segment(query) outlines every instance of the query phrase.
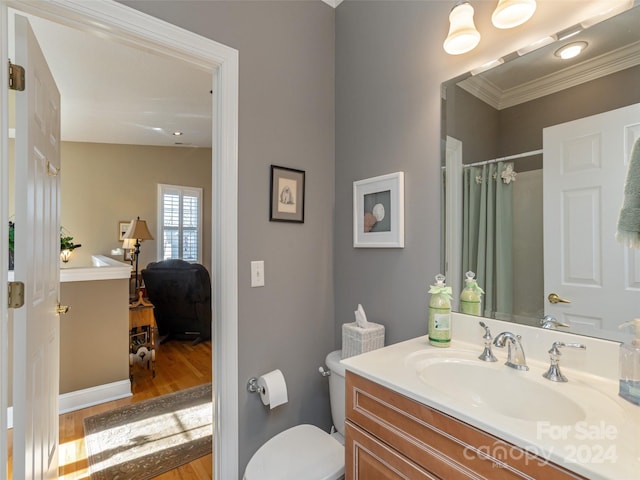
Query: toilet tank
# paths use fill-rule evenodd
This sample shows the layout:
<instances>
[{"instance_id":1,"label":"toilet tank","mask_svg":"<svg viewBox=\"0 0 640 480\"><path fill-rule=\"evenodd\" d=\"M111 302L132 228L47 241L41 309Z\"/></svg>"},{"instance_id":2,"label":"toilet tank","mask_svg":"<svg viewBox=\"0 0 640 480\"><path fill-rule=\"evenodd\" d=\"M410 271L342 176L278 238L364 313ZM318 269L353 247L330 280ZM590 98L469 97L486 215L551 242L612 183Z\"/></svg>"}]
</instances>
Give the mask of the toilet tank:
<instances>
[{"instance_id":1,"label":"toilet tank","mask_svg":"<svg viewBox=\"0 0 640 480\"><path fill-rule=\"evenodd\" d=\"M345 367L340 363L341 357L341 350L336 350L327 355L326 360L326 364L331 373L329 377L330 403L333 423L338 432L344 437L345 419Z\"/></svg>"}]
</instances>

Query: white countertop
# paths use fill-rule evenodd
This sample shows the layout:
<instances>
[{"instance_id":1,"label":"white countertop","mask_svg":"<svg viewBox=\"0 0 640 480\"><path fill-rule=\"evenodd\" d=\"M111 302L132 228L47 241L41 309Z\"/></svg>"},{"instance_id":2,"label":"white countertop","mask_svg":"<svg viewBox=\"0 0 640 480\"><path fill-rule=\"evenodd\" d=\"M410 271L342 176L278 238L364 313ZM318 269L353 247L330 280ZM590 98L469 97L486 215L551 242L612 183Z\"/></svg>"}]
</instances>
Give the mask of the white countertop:
<instances>
[{"instance_id":1,"label":"white countertop","mask_svg":"<svg viewBox=\"0 0 640 480\"><path fill-rule=\"evenodd\" d=\"M563 372L570 380L566 383L551 382L541 376L549 367L549 361L528 358L529 371L518 371L505 366L506 352L494 347L493 352L499 360L495 363L477 361L485 368L507 369L507 375L520 376L573 400L582 408L584 414L579 421L572 420L566 424L553 424L547 421L526 421L507 416L482 404L473 404L463 398L452 396L430 387L420 379L414 363L408 360L423 352L430 356L444 350L467 352L468 358L474 358L484 350L480 334L476 343L453 340L449 350L430 346L426 336L413 339L360 355L341 360L346 369L503 439L590 479L629 480L640 478L640 408L619 397L617 381L562 367ZM531 402L543 402L548 401L543 398L532 398ZM553 402L549 398L547 407L553 410ZM505 385L504 395L509 395L509 387ZM523 345L526 354L527 346L523 335Z\"/></svg>"},{"instance_id":2,"label":"white countertop","mask_svg":"<svg viewBox=\"0 0 640 480\"><path fill-rule=\"evenodd\" d=\"M131 277L131 264L120 262L106 256L100 255L94 255L91 257L92 265L84 265L72 262L65 264L61 264L60 273L60 282L92 281L99 280L127 279Z\"/></svg>"}]
</instances>

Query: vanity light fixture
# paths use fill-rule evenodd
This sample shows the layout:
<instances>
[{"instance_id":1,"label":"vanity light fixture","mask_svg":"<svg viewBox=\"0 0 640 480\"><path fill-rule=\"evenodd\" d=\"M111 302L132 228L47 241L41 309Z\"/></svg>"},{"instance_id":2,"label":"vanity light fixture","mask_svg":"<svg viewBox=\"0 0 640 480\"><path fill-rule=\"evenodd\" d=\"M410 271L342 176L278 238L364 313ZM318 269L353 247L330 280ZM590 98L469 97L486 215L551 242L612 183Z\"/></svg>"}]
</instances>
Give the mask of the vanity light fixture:
<instances>
[{"instance_id":1,"label":"vanity light fixture","mask_svg":"<svg viewBox=\"0 0 640 480\"><path fill-rule=\"evenodd\" d=\"M492 15L492 22L495 27L501 29L509 29L521 25L530 19L534 13L537 5L535 0L499 0L497 6Z\"/></svg>"},{"instance_id":2,"label":"vanity light fixture","mask_svg":"<svg viewBox=\"0 0 640 480\"><path fill-rule=\"evenodd\" d=\"M181 131L174 131L173 134L173 136L182 136L183 134L183 132Z\"/></svg>"},{"instance_id":3,"label":"vanity light fixture","mask_svg":"<svg viewBox=\"0 0 640 480\"><path fill-rule=\"evenodd\" d=\"M474 49L478 44L480 40L480 34L475 27L473 19L474 11L473 7L466 1L458 1L449 14L450 27L448 35L443 44L445 52L452 55L457 55L466 53Z\"/></svg>"},{"instance_id":4,"label":"vanity light fixture","mask_svg":"<svg viewBox=\"0 0 640 480\"><path fill-rule=\"evenodd\" d=\"M562 47L554 52L554 55L564 60L570 59L575 57L579 55L588 45L588 43L584 41L580 41L576 42L570 43Z\"/></svg>"}]
</instances>

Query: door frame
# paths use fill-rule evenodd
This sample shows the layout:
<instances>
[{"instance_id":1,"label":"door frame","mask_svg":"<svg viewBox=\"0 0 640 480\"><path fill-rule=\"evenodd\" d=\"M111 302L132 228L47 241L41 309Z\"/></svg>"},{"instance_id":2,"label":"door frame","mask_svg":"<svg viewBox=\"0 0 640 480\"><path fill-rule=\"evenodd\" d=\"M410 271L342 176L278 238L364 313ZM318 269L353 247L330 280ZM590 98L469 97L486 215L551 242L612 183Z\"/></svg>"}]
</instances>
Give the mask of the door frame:
<instances>
[{"instance_id":1,"label":"door frame","mask_svg":"<svg viewBox=\"0 0 640 480\"><path fill-rule=\"evenodd\" d=\"M8 7L84 31L98 32L114 41L151 50L192 64L211 71L213 96L212 108L213 128L212 163L212 204L213 216L212 229L213 319L213 403L214 407L213 462L214 479L235 478L238 474L238 297L237 274L238 120L238 93L239 71L238 51L234 49L123 5L115 2L78 2L66 0L27 3L16 0L0 0L0 65L6 66L8 62L7 40ZM7 67L0 69L0 183L0 251L8 251L8 78ZM7 288L0 288L0 432L6 431L8 398L7 343L8 322ZM6 435L2 434L0 440L0 480L6 476L7 452ZM0 270L7 279L8 256L0 254Z\"/></svg>"}]
</instances>

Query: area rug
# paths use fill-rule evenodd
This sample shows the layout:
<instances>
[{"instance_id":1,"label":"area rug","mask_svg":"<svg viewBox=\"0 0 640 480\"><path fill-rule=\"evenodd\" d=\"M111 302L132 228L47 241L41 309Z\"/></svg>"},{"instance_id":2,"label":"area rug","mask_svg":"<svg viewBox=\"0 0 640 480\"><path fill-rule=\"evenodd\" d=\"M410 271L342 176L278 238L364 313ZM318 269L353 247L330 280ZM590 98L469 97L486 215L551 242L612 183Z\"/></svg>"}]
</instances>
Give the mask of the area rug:
<instances>
[{"instance_id":1,"label":"area rug","mask_svg":"<svg viewBox=\"0 0 640 480\"><path fill-rule=\"evenodd\" d=\"M91 480L146 480L212 452L212 389L210 383L111 410L84 419L85 443L88 457Z\"/></svg>"}]
</instances>

